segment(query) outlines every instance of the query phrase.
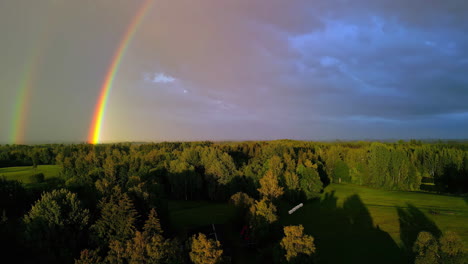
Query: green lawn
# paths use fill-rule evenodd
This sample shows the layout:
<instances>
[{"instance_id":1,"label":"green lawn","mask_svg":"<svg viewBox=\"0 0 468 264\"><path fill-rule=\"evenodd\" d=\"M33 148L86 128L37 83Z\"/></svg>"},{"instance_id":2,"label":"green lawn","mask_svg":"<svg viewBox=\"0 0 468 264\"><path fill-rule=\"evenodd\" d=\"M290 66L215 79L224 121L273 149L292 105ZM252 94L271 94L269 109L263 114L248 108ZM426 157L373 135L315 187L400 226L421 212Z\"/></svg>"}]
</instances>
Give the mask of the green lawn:
<instances>
[{"instance_id":1,"label":"green lawn","mask_svg":"<svg viewBox=\"0 0 468 264\"><path fill-rule=\"evenodd\" d=\"M27 177L37 173L43 173L46 180L58 177L61 167L58 165L39 165L35 170L32 166L10 167L0 168L0 177L5 176L9 180L17 180L25 184L29 183Z\"/></svg>"},{"instance_id":2,"label":"green lawn","mask_svg":"<svg viewBox=\"0 0 468 264\"><path fill-rule=\"evenodd\" d=\"M287 210L291 205L282 204L280 211L280 220L283 225L302 224L307 232L315 237L319 259L325 263L340 263L349 262L370 263L374 262L393 263L404 262L405 256L404 248L410 248L419 231L426 230L436 234L450 230L457 232L468 247L468 205L463 198L459 197L439 195L417 192L387 191L368 188L354 185L334 184L327 187L320 201L310 201L292 215L288 215Z\"/></svg>"},{"instance_id":3,"label":"green lawn","mask_svg":"<svg viewBox=\"0 0 468 264\"><path fill-rule=\"evenodd\" d=\"M288 215L288 210L295 205L283 203L279 206L278 211L281 225L303 224L306 232L314 237L317 250L317 258L319 263L407 263L408 259L405 249L411 247L419 231L427 230L437 234L450 230L458 232L468 247L468 202L461 197L440 195L418 192L385 191L360 186L339 184L332 184L326 188L320 200L309 201L292 215ZM169 206L173 228L179 232L183 233L191 228L216 223L228 223L236 211L230 205L203 201L170 201Z\"/></svg>"},{"instance_id":4,"label":"green lawn","mask_svg":"<svg viewBox=\"0 0 468 264\"><path fill-rule=\"evenodd\" d=\"M223 203L215 203L207 201L187 201L180 200L176 201L169 201L170 218L172 227L176 230L185 232L189 229L212 224L225 224L234 217L235 209L233 206Z\"/></svg>"}]
</instances>

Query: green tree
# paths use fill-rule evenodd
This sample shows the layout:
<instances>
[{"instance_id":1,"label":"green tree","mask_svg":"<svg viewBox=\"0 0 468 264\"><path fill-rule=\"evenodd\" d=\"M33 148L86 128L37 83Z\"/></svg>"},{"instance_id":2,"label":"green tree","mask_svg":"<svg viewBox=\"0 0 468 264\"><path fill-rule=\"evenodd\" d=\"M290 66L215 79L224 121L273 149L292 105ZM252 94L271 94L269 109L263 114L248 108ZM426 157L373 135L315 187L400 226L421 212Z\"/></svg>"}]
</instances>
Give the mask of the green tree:
<instances>
[{"instance_id":1,"label":"green tree","mask_svg":"<svg viewBox=\"0 0 468 264\"><path fill-rule=\"evenodd\" d=\"M142 263L153 264L172 263L182 263L178 242L175 240L166 239L162 236L162 232L156 212L153 208L150 213L148 219L145 223L142 232L136 230L133 238L125 241L120 241L114 240L110 241L109 250L106 260L108 263L117 264L123 263L130 264L137 264Z\"/></svg>"},{"instance_id":2,"label":"green tree","mask_svg":"<svg viewBox=\"0 0 468 264\"><path fill-rule=\"evenodd\" d=\"M26 190L21 182L14 180L8 180L4 177L0 177L0 213L5 214L5 217L9 218L22 216L23 212L29 204L27 200L27 194Z\"/></svg>"},{"instance_id":3,"label":"green tree","mask_svg":"<svg viewBox=\"0 0 468 264\"><path fill-rule=\"evenodd\" d=\"M147 243L146 247L147 261L146 263L150 264L155 263L153 264L165 263L170 264L183 263L182 254L179 241L176 239L165 239L160 235L156 235L151 237Z\"/></svg>"},{"instance_id":4,"label":"green tree","mask_svg":"<svg viewBox=\"0 0 468 264\"><path fill-rule=\"evenodd\" d=\"M448 231L439 239L440 249L441 263L454 264L464 263L464 246L462 241L460 237L454 232Z\"/></svg>"},{"instance_id":5,"label":"green tree","mask_svg":"<svg viewBox=\"0 0 468 264\"><path fill-rule=\"evenodd\" d=\"M340 183L342 182L349 183L351 182L351 178L349 172L349 168L347 164L343 161L342 160L338 160L335 165L335 167L333 171L333 175L332 177L335 182Z\"/></svg>"},{"instance_id":6,"label":"green tree","mask_svg":"<svg viewBox=\"0 0 468 264\"><path fill-rule=\"evenodd\" d=\"M55 262L70 262L74 253L78 250L84 231L88 224L89 218L89 211L82 208L81 204L76 195L65 189L59 189L42 195L41 199L36 202L24 218L25 230L25 236L35 251L36 249L41 256L42 261Z\"/></svg>"},{"instance_id":7,"label":"green tree","mask_svg":"<svg viewBox=\"0 0 468 264\"><path fill-rule=\"evenodd\" d=\"M313 168L302 166L304 165L299 165L297 169L297 172L300 176L300 187L308 199L318 197L323 188L323 184L321 181L317 171Z\"/></svg>"},{"instance_id":8,"label":"green tree","mask_svg":"<svg viewBox=\"0 0 468 264\"><path fill-rule=\"evenodd\" d=\"M151 237L157 235L161 235L163 232L159 219L158 219L156 210L153 207L150 212L147 220L144 225L143 230L144 230L143 235L146 237Z\"/></svg>"},{"instance_id":9,"label":"green tree","mask_svg":"<svg viewBox=\"0 0 468 264\"><path fill-rule=\"evenodd\" d=\"M289 171L285 173L285 180L286 186L288 190L295 190L299 189L299 178L297 174L293 172L289 172Z\"/></svg>"},{"instance_id":10,"label":"green tree","mask_svg":"<svg viewBox=\"0 0 468 264\"><path fill-rule=\"evenodd\" d=\"M271 229L271 225L276 222L278 218L276 214L277 210L273 203L265 198L259 201L255 201L255 204L252 205L250 209L250 224L252 231L253 229L253 234L254 238L258 240L262 240L266 238L269 234Z\"/></svg>"},{"instance_id":11,"label":"green tree","mask_svg":"<svg viewBox=\"0 0 468 264\"><path fill-rule=\"evenodd\" d=\"M282 175L284 165L280 157L275 155L268 161L268 170L271 170L273 174L274 175L278 178L280 178Z\"/></svg>"},{"instance_id":12,"label":"green tree","mask_svg":"<svg viewBox=\"0 0 468 264\"><path fill-rule=\"evenodd\" d=\"M200 193L202 185L201 177L196 172L194 167L188 163L180 160L174 160L170 162L170 166L169 171L171 175L167 178L171 187L171 192L173 196L178 198L182 198L186 200L190 199L194 199Z\"/></svg>"},{"instance_id":13,"label":"green tree","mask_svg":"<svg viewBox=\"0 0 468 264\"><path fill-rule=\"evenodd\" d=\"M81 251L79 259L75 259L75 264L103 264L104 262L100 256L99 257L98 251L85 249Z\"/></svg>"},{"instance_id":14,"label":"green tree","mask_svg":"<svg viewBox=\"0 0 468 264\"><path fill-rule=\"evenodd\" d=\"M203 234L199 232L198 236L194 235L191 240L191 250L189 254L191 261L196 264L214 264L222 262L222 256L223 250L222 250L220 242L209 239Z\"/></svg>"},{"instance_id":15,"label":"green tree","mask_svg":"<svg viewBox=\"0 0 468 264\"><path fill-rule=\"evenodd\" d=\"M415 254L415 264L439 264L439 246L437 241L431 233L423 231L418 234L417 238L413 247L413 251Z\"/></svg>"},{"instance_id":16,"label":"green tree","mask_svg":"<svg viewBox=\"0 0 468 264\"><path fill-rule=\"evenodd\" d=\"M134 226L137 214L130 199L127 194L123 193L117 188L115 188L114 192L111 196L100 201L98 207L100 208L101 214L99 218L92 227L93 230L98 239L105 244L109 243L112 240L123 242L133 237L135 230L135 226Z\"/></svg>"},{"instance_id":17,"label":"green tree","mask_svg":"<svg viewBox=\"0 0 468 264\"><path fill-rule=\"evenodd\" d=\"M284 192L282 187L280 187L278 181L277 176L275 176L272 170L268 170L263 178L260 179L260 183L261 187L257 190L263 195L263 197L267 198L271 200L274 200L280 197Z\"/></svg>"},{"instance_id":18,"label":"green tree","mask_svg":"<svg viewBox=\"0 0 468 264\"><path fill-rule=\"evenodd\" d=\"M231 196L230 201L230 203L239 208L243 209L247 209L251 207L254 203L254 199L242 192L239 192Z\"/></svg>"},{"instance_id":19,"label":"green tree","mask_svg":"<svg viewBox=\"0 0 468 264\"><path fill-rule=\"evenodd\" d=\"M314 243L314 238L310 236L303 233L303 228L302 224L297 226L284 226L284 233L285 235L282 239L280 243L281 247L286 251L285 257L288 262L293 262L292 260L297 263L300 259L306 263L310 263L310 257L316 250Z\"/></svg>"}]
</instances>

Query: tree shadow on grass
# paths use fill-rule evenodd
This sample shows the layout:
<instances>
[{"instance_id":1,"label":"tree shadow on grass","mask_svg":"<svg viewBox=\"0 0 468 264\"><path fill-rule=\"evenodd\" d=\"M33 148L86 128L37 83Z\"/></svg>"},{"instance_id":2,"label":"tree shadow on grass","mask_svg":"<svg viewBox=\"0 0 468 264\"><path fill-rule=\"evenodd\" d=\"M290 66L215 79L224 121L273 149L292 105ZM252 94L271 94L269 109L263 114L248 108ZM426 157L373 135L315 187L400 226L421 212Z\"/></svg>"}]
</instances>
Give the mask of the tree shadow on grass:
<instances>
[{"instance_id":1,"label":"tree shadow on grass","mask_svg":"<svg viewBox=\"0 0 468 264\"><path fill-rule=\"evenodd\" d=\"M337 198L333 192L326 193L320 201L310 202L306 205L306 211L302 215L298 214L295 222L304 224L307 233L314 237L317 249L316 254L316 259L318 263L405 263L406 259L402 251L399 247L387 232L381 230L378 226L374 226L372 218L367 208L358 195L349 196L344 202L342 207L337 206Z\"/></svg>"},{"instance_id":2,"label":"tree shadow on grass","mask_svg":"<svg viewBox=\"0 0 468 264\"><path fill-rule=\"evenodd\" d=\"M418 235L421 231L425 231L431 233L437 239L439 239L442 233L435 223L430 219L418 208L411 204L407 204L407 208L402 208L398 207L397 211L399 218L400 232L400 236L405 252L409 258L412 258L412 248L415 241Z\"/></svg>"}]
</instances>

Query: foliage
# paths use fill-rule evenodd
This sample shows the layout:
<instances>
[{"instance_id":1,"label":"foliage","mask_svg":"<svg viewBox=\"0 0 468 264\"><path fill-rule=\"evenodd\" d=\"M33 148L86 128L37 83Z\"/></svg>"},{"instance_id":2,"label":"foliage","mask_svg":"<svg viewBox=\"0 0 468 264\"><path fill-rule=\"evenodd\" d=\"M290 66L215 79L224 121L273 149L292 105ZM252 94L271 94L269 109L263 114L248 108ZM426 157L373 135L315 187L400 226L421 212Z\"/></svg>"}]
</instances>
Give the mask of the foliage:
<instances>
[{"instance_id":1,"label":"foliage","mask_svg":"<svg viewBox=\"0 0 468 264\"><path fill-rule=\"evenodd\" d=\"M230 203L239 208L244 209L250 208L254 203L254 199L242 192L235 193L237 194L232 195L229 201L230 201Z\"/></svg>"},{"instance_id":2,"label":"foliage","mask_svg":"<svg viewBox=\"0 0 468 264\"><path fill-rule=\"evenodd\" d=\"M23 213L22 211L25 209L27 202L27 195L26 191L20 182L14 180L12 181L7 180L5 177L0 177L0 212L4 214L8 218L13 217L17 217Z\"/></svg>"},{"instance_id":3,"label":"foliage","mask_svg":"<svg viewBox=\"0 0 468 264\"><path fill-rule=\"evenodd\" d=\"M80 254L80 258L75 260L75 264L102 264L104 263L102 259L96 250L92 250L84 249L86 250L82 250Z\"/></svg>"},{"instance_id":4,"label":"foliage","mask_svg":"<svg viewBox=\"0 0 468 264\"><path fill-rule=\"evenodd\" d=\"M89 210L81 208L81 204L76 195L64 189L59 189L42 195L41 199L34 204L28 214L24 217L25 231L26 238L35 249L39 250L43 253L49 252L49 256L45 258L53 257L52 261L64 260L69 259L77 248L81 238L82 232L88 224L89 218Z\"/></svg>"},{"instance_id":5,"label":"foliage","mask_svg":"<svg viewBox=\"0 0 468 264\"><path fill-rule=\"evenodd\" d=\"M271 225L278 220L277 211L276 206L270 201L265 198L259 201L256 201L250 208L250 225L254 236L257 240L261 240L265 239L271 230Z\"/></svg>"},{"instance_id":6,"label":"foliage","mask_svg":"<svg viewBox=\"0 0 468 264\"><path fill-rule=\"evenodd\" d=\"M159 220L155 211L156 210L151 210L148 220L146 221L142 232L136 230L134 237L125 241L111 240L109 246L109 251L105 260L109 263L126 263L130 264L147 263L181 263L181 253L179 252L177 240L166 239L161 235L162 231L159 225Z\"/></svg>"},{"instance_id":7,"label":"foliage","mask_svg":"<svg viewBox=\"0 0 468 264\"><path fill-rule=\"evenodd\" d=\"M0 207L3 241L16 240L10 244L20 252L31 252L31 258L46 262L68 262L77 257L82 249L90 247L83 260L99 255L104 258L113 254L122 262L141 262L143 256L145 263L170 261L165 252L177 252L172 255L181 256L176 241L162 237L162 229L166 230L166 235L183 237L192 229L212 222L240 225L247 214L250 225L249 234L258 243L255 248L270 253L271 244L280 238L279 224L304 214L308 216L288 224L303 224L320 243L317 258L324 256L335 259L328 251L327 230L341 230L344 242L358 233L360 240L383 240L393 255L399 256L395 244L390 243L383 233L403 242L405 248L411 250L420 231L431 231L435 237L439 248L439 262L454 263L463 258L458 240L448 233L442 235L441 230L456 227L462 238L466 240L466 205L462 198L400 191L424 191L457 194L468 192L468 144L461 142L311 142L287 140L265 142L167 142L147 144L67 144L26 146L22 145L0 145L0 175L5 175L7 180L0 181ZM50 227L44 224L41 232L31 233L31 227L40 225L17 221L40 196L41 192L49 192L62 187L62 180L69 190L75 193L89 210L87 223L84 227L70 228L59 232L60 226L53 221ZM370 252L360 251L359 245L344 246L335 240L335 244L347 255L374 255ZM299 202L304 202L304 208L292 215L286 215L287 210ZM327 188L330 192L321 195L323 188L332 182L352 183L352 186L333 184ZM331 190L338 190L340 207L336 207ZM44 181L36 179L30 180L30 175L44 173ZM139 215L149 215L146 227ZM303 200L322 196L321 200L307 201ZM424 216L429 207L434 216ZM369 201L378 206L364 207ZM238 209L225 203L229 199ZM373 248L374 244L365 244L364 248ZM235 215L242 216L242 221L236 221ZM20 233L25 235L25 243L21 240ZM50 206L50 212L58 209ZM358 185L380 189L363 188ZM88 225L93 226L88 234Z\"/></svg>"},{"instance_id":8,"label":"foliage","mask_svg":"<svg viewBox=\"0 0 468 264\"><path fill-rule=\"evenodd\" d=\"M323 188L323 184L319 177L318 173L315 169L310 167L306 167L302 165L298 165L297 172L300 176L300 188L305 194L308 199L314 198L318 197Z\"/></svg>"},{"instance_id":9,"label":"foliage","mask_svg":"<svg viewBox=\"0 0 468 264\"><path fill-rule=\"evenodd\" d=\"M439 240L440 246L441 263L454 264L459 263L463 263L464 259L464 255L465 255L463 242L456 232L449 231L445 233Z\"/></svg>"},{"instance_id":10,"label":"foliage","mask_svg":"<svg viewBox=\"0 0 468 264\"><path fill-rule=\"evenodd\" d=\"M122 242L127 240L134 236L135 228L135 223L137 214L133 206L133 204L126 193L123 193L117 188L111 196L107 198L105 197L100 201L98 206L100 210L100 217L92 227L92 229L99 240L106 244L114 240Z\"/></svg>"},{"instance_id":11,"label":"foliage","mask_svg":"<svg viewBox=\"0 0 468 264\"><path fill-rule=\"evenodd\" d=\"M335 165L335 169L333 170L333 174L332 178L333 178L335 182L339 183L343 182L345 183L349 183L351 182L351 178L349 172L349 168L347 164L344 161L340 160L338 161L337 161Z\"/></svg>"},{"instance_id":12,"label":"foliage","mask_svg":"<svg viewBox=\"0 0 468 264\"><path fill-rule=\"evenodd\" d=\"M157 235L161 235L163 232L159 219L158 219L156 210L153 207L150 212L147 220L144 225L143 230L144 230L143 235L147 237L151 237Z\"/></svg>"},{"instance_id":13,"label":"foliage","mask_svg":"<svg viewBox=\"0 0 468 264\"><path fill-rule=\"evenodd\" d=\"M416 253L415 263L422 263L426 264L435 263L439 263L443 264L448 263L458 264L464 263L464 246L459 236L455 232L447 231L438 241L431 233L423 231L419 233L412 250Z\"/></svg>"},{"instance_id":14,"label":"foliage","mask_svg":"<svg viewBox=\"0 0 468 264\"><path fill-rule=\"evenodd\" d=\"M264 198L265 199L263 199L259 201L255 201L255 204L251 206L250 211L250 212L254 219L264 221L268 223L272 223L276 221L277 219L276 211L277 211L275 206L268 200Z\"/></svg>"},{"instance_id":15,"label":"foliage","mask_svg":"<svg viewBox=\"0 0 468 264\"><path fill-rule=\"evenodd\" d=\"M424 232L419 233L417 238L413 247L413 251L414 251L416 255L415 262L417 264L436 264L440 262L438 262L439 256L439 247L437 241L430 232Z\"/></svg>"},{"instance_id":16,"label":"foliage","mask_svg":"<svg viewBox=\"0 0 468 264\"><path fill-rule=\"evenodd\" d=\"M287 261L291 262L291 260L303 254L304 255L310 256L314 253L316 249L314 243L314 238L310 236L303 233L303 228L302 224L297 226L284 226L284 232L285 236L282 239L280 243L281 246L286 252L285 256Z\"/></svg>"},{"instance_id":17,"label":"foliage","mask_svg":"<svg viewBox=\"0 0 468 264\"><path fill-rule=\"evenodd\" d=\"M220 242L209 239L202 233L197 234L199 235L194 235L191 240L191 250L189 254L191 261L196 264L216 264L222 262L222 257L223 251Z\"/></svg>"},{"instance_id":18,"label":"foliage","mask_svg":"<svg viewBox=\"0 0 468 264\"><path fill-rule=\"evenodd\" d=\"M277 177L273 172L273 170L268 170L265 175L261 180L260 178L260 183L261 187L257 190L266 198L272 200L278 199L284 192L282 187L279 186Z\"/></svg>"}]
</instances>

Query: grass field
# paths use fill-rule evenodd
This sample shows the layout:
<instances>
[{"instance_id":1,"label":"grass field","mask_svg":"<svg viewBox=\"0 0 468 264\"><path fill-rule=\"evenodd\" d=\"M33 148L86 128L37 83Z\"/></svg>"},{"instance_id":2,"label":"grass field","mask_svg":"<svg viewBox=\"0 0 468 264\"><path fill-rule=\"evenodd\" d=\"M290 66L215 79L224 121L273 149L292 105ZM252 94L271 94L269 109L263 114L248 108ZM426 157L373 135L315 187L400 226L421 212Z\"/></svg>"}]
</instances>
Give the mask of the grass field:
<instances>
[{"instance_id":1,"label":"grass field","mask_svg":"<svg viewBox=\"0 0 468 264\"><path fill-rule=\"evenodd\" d=\"M468 246L468 205L462 197L448 196L417 192L385 191L368 188L360 186L333 184L327 187L320 201L312 201L307 203L293 215L288 215L285 209L279 211L282 225L302 224L307 232L316 238L317 249L320 262L329 263L357 262L364 263L378 262L383 263L396 263L405 261L405 249L410 249L419 232L425 230L437 235L449 230L457 232Z\"/></svg>"},{"instance_id":2,"label":"grass field","mask_svg":"<svg viewBox=\"0 0 468 264\"><path fill-rule=\"evenodd\" d=\"M9 180L17 180L23 183L28 184L28 176L38 173L43 173L45 177L45 180L47 180L58 177L61 167L57 165L39 165L35 170L32 166L10 167L4 168L0 168L0 177L4 176Z\"/></svg>"},{"instance_id":3,"label":"grass field","mask_svg":"<svg viewBox=\"0 0 468 264\"><path fill-rule=\"evenodd\" d=\"M423 230L427 230L437 235L449 230L457 232L468 246L468 202L461 197L438 195L418 192L385 191L360 186L339 184L332 184L326 188L320 200L309 201L291 216L286 212L294 205L282 203L278 209L281 225L290 225L303 224L306 232L314 237L317 250L317 258L320 263L407 263L408 259L405 250L411 247L418 233ZM219 203L182 201L171 201L169 206L173 227L179 230L216 223L227 223L234 214L234 210L231 206Z\"/></svg>"},{"instance_id":4,"label":"grass field","mask_svg":"<svg viewBox=\"0 0 468 264\"><path fill-rule=\"evenodd\" d=\"M190 229L211 224L224 224L230 221L234 217L235 209L233 206L223 203L214 203L206 201L170 201L169 205L171 224L174 229L180 231L184 232Z\"/></svg>"}]
</instances>

